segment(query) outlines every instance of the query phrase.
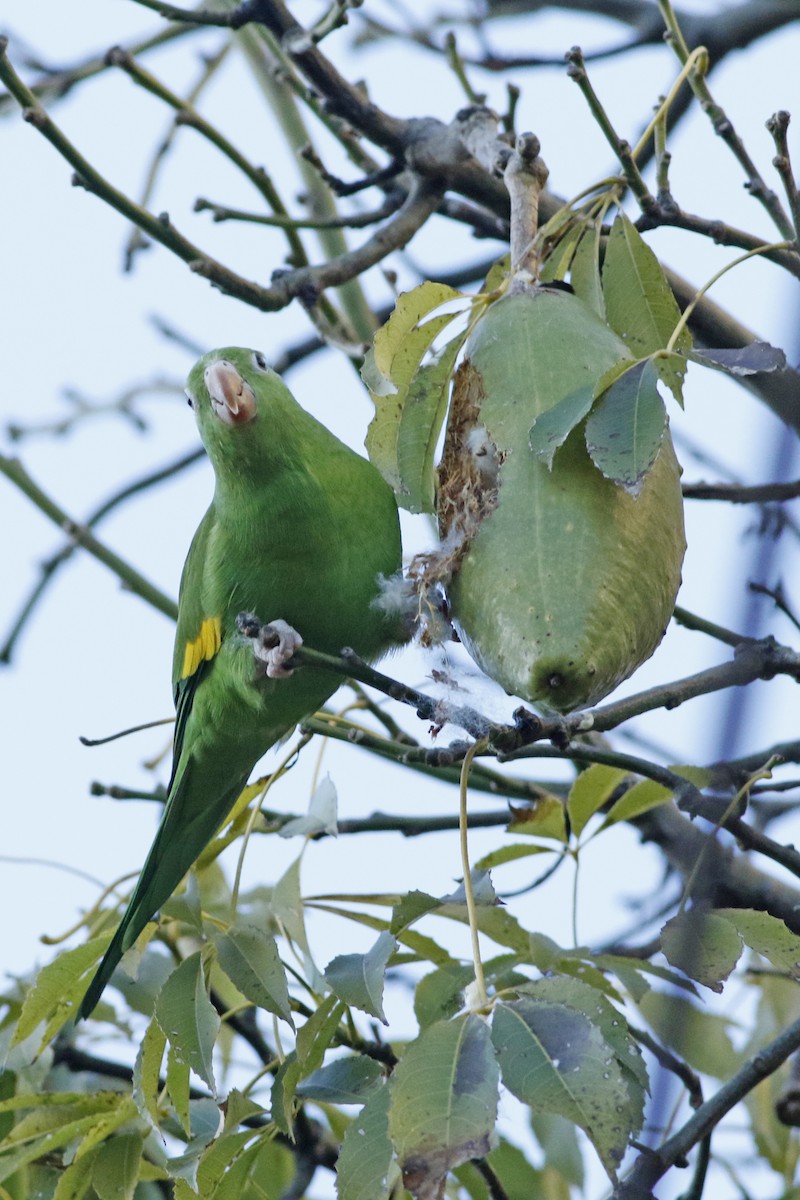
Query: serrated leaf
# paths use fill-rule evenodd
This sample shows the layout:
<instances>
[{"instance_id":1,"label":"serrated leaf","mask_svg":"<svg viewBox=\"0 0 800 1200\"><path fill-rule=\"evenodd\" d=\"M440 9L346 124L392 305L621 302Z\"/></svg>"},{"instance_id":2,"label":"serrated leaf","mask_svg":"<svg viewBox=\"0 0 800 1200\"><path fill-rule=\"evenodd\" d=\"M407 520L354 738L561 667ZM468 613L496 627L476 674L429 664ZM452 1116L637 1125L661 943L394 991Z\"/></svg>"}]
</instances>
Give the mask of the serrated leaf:
<instances>
[{"instance_id":1,"label":"serrated leaf","mask_svg":"<svg viewBox=\"0 0 800 1200\"><path fill-rule=\"evenodd\" d=\"M771 372L785 368L787 364L784 351L762 341L755 341L743 347L711 349L697 349L687 353L690 360L737 377L742 377L764 372Z\"/></svg>"},{"instance_id":2,"label":"serrated leaf","mask_svg":"<svg viewBox=\"0 0 800 1200\"><path fill-rule=\"evenodd\" d=\"M572 260L570 280L576 293L602 320L606 320L605 300L603 294L600 265L601 227L600 222L594 222L582 236Z\"/></svg>"},{"instance_id":3,"label":"serrated leaf","mask_svg":"<svg viewBox=\"0 0 800 1200\"><path fill-rule=\"evenodd\" d=\"M475 866L471 870L470 874L473 897L476 907L489 907L501 904L493 885L490 873ZM442 905L453 904L466 905L466 890L463 879L454 891L441 897Z\"/></svg>"},{"instance_id":4,"label":"serrated leaf","mask_svg":"<svg viewBox=\"0 0 800 1200\"><path fill-rule=\"evenodd\" d=\"M769 960L776 969L787 972L796 978L800 978L800 937L789 929L783 921L765 911L749 909L725 908L715 910L715 915L728 920L748 947Z\"/></svg>"},{"instance_id":5,"label":"serrated leaf","mask_svg":"<svg viewBox=\"0 0 800 1200\"><path fill-rule=\"evenodd\" d=\"M649 1082L646 1066L637 1042L631 1035L624 1016L597 987L592 985L584 974L579 978L562 974L549 976L525 985L525 992L538 1000L563 1004L583 1013L591 1023L597 1026L614 1054L626 1080L632 1109L640 1122L643 1115L643 1101Z\"/></svg>"},{"instance_id":6,"label":"serrated leaf","mask_svg":"<svg viewBox=\"0 0 800 1200\"><path fill-rule=\"evenodd\" d=\"M154 1017L148 1025L136 1056L133 1073L132 1096L140 1116L154 1128L158 1128L159 1122L158 1096L160 1089L160 1073L166 1042L166 1037Z\"/></svg>"},{"instance_id":7,"label":"serrated leaf","mask_svg":"<svg viewBox=\"0 0 800 1200\"><path fill-rule=\"evenodd\" d=\"M669 802L673 797L670 789L651 780L644 780L633 785L613 804L602 825L602 829L624 820L631 820L654 808Z\"/></svg>"},{"instance_id":8,"label":"serrated leaf","mask_svg":"<svg viewBox=\"0 0 800 1200\"><path fill-rule=\"evenodd\" d=\"M346 1130L336 1164L338 1200L389 1200L389 1172L393 1155L393 1148L388 1133L388 1120L390 1097L389 1086L383 1086L371 1096L360 1113Z\"/></svg>"},{"instance_id":9,"label":"serrated leaf","mask_svg":"<svg viewBox=\"0 0 800 1200\"><path fill-rule=\"evenodd\" d=\"M212 1058L214 1045L220 1025L220 1019L207 994L200 951L183 961L167 980L160 992L156 1003L155 1016L179 1059L189 1067L215 1092Z\"/></svg>"},{"instance_id":10,"label":"serrated leaf","mask_svg":"<svg viewBox=\"0 0 800 1200\"><path fill-rule=\"evenodd\" d=\"M384 930L379 936L373 947L365 955L355 954L341 955L334 958L325 970L325 978L337 996L345 1002L379 1019L382 1023L387 1024L382 1004L386 965L397 948L397 942L391 934Z\"/></svg>"},{"instance_id":11,"label":"serrated leaf","mask_svg":"<svg viewBox=\"0 0 800 1200\"><path fill-rule=\"evenodd\" d=\"M381 1085L383 1070L379 1063L365 1055L352 1054L316 1069L296 1086L296 1094L302 1098L333 1104L360 1104Z\"/></svg>"},{"instance_id":12,"label":"serrated leaf","mask_svg":"<svg viewBox=\"0 0 800 1200\"><path fill-rule=\"evenodd\" d=\"M600 764L593 764L579 774L572 785L567 800L567 813L573 834L578 838L589 820L610 798L627 774L625 770Z\"/></svg>"},{"instance_id":13,"label":"serrated leaf","mask_svg":"<svg viewBox=\"0 0 800 1200\"><path fill-rule=\"evenodd\" d=\"M220 967L239 991L257 1007L277 1015L294 1027L290 1006L290 1000L285 972L274 937L266 931L251 925L237 924L215 939Z\"/></svg>"},{"instance_id":14,"label":"serrated leaf","mask_svg":"<svg viewBox=\"0 0 800 1200\"><path fill-rule=\"evenodd\" d=\"M611 1180L616 1180L616 1169L625 1151L630 1134L638 1128L636 1106L632 1105L628 1086L614 1054L598 1027L581 1012L562 1004L541 1001L526 997L510 1004L497 1004L493 1018L492 1037L498 1056L503 1082L519 1099L537 1109L557 1113L583 1128L592 1142Z\"/></svg>"},{"instance_id":15,"label":"serrated leaf","mask_svg":"<svg viewBox=\"0 0 800 1200\"><path fill-rule=\"evenodd\" d=\"M661 930L661 948L668 961L687 975L717 993L722 993L723 984L735 967L742 953L743 943L739 933L729 921L713 912L691 910L672 918Z\"/></svg>"},{"instance_id":16,"label":"serrated leaf","mask_svg":"<svg viewBox=\"0 0 800 1200\"><path fill-rule=\"evenodd\" d=\"M86 988L89 976L110 944L112 934L107 934L89 941L73 949L61 952L55 959L40 970L33 985L26 994L11 1042L12 1047L18 1045L34 1032L43 1020L48 1022L42 1043L49 1041L59 1027L74 1014L78 1002Z\"/></svg>"},{"instance_id":17,"label":"serrated leaf","mask_svg":"<svg viewBox=\"0 0 800 1200\"><path fill-rule=\"evenodd\" d=\"M656 459L666 428L666 410L656 387L658 375L650 359L635 364L621 375L596 402L586 422L586 445L592 460L605 476L635 494L640 488L644 477Z\"/></svg>"},{"instance_id":18,"label":"serrated leaf","mask_svg":"<svg viewBox=\"0 0 800 1200\"><path fill-rule=\"evenodd\" d=\"M495 1124L498 1099L498 1071L487 1026L478 1016L470 1015L429 1026L406 1050L394 1072L390 1085L389 1133L399 1159L406 1188L419 1198L435 1196L448 1171L459 1164L488 1153L490 1136Z\"/></svg>"},{"instance_id":19,"label":"serrated leaf","mask_svg":"<svg viewBox=\"0 0 800 1200\"><path fill-rule=\"evenodd\" d=\"M608 324L627 344L634 358L643 358L666 347L680 318L679 308L658 259L625 214L620 214L615 221L607 243L602 279ZM668 366L664 379L678 402L682 403L682 382L686 367L677 362ZM687 328L683 328L673 349L683 354L691 350L692 340Z\"/></svg>"},{"instance_id":20,"label":"serrated leaf","mask_svg":"<svg viewBox=\"0 0 800 1200\"><path fill-rule=\"evenodd\" d=\"M534 456L552 470L555 453L564 443L571 432L588 414L594 401L594 392L592 386L586 386L573 393L539 415L534 421L529 433L529 447Z\"/></svg>"},{"instance_id":21,"label":"serrated leaf","mask_svg":"<svg viewBox=\"0 0 800 1200\"><path fill-rule=\"evenodd\" d=\"M651 360L659 380L672 392L679 405L683 408L682 384L686 373L686 355L674 352L669 353L661 351L655 354Z\"/></svg>"},{"instance_id":22,"label":"serrated leaf","mask_svg":"<svg viewBox=\"0 0 800 1200\"><path fill-rule=\"evenodd\" d=\"M110 1139L103 1144L94 1162L91 1180L92 1186L100 1200L132 1200L139 1177L139 1168L142 1156L143 1144L141 1135L134 1133L120 1135Z\"/></svg>"}]
</instances>

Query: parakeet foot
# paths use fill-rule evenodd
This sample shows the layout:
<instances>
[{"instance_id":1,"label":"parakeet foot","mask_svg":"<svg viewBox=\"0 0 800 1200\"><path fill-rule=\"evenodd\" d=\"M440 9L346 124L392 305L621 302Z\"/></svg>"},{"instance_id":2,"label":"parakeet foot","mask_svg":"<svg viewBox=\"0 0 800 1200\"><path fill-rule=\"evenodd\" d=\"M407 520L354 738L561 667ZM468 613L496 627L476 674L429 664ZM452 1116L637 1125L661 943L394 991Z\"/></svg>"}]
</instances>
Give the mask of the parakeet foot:
<instances>
[{"instance_id":1,"label":"parakeet foot","mask_svg":"<svg viewBox=\"0 0 800 1200\"><path fill-rule=\"evenodd\" d=\"M296 650L303 645L303 640L299 633L283 619L277 619L263 624L254 613L239 613L236 620L237 628L241 634L252 641L254 656L268 677L276 679L289 677L294 671L285 665L290 661Z\"/></svg>"}]
</instances>

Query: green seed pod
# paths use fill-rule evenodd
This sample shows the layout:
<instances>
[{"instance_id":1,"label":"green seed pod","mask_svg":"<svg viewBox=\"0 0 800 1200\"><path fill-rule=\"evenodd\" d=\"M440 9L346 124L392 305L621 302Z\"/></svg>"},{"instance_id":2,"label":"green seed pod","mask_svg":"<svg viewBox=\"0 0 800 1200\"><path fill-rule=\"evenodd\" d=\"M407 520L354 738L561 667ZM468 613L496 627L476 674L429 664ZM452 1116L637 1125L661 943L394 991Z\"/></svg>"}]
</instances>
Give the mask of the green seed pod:
<instances>
[{"instance_id":1,"label":"green seed pod","mask_svg":"<svg viewBox=\"0 0 800 1200\"><path fill-rule=\"evenodd\" d=\"M664 635L679 587L685 544L679 467L667 427L656 458L635 495L604 476L590 458L585 441L585 420L572 430L555 455L551 470L530 451L529 436L533 420L579 390L592 389L611 366L630 356L624 342L572 292L541 286L510 294L493 304L472 332L456 377L439 481L438 512L452 612L458 631L475 661L510 693L562 712L598 702L651 655Z\"/></svg>"}]
</instances>

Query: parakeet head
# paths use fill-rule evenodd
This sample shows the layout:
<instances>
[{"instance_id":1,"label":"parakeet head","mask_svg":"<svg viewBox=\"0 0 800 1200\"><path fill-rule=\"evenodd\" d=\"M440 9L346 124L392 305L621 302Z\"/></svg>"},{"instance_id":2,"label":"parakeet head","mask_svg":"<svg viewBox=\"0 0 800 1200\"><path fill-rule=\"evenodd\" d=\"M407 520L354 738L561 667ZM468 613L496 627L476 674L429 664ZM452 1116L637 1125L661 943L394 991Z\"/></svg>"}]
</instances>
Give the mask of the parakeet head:
<instances>
[{"instance_id":1,"label":"parakeet head","mask_svg":"<svg viewBox=\"0 0 800 1200\"><path fill-rule=\"evenodd\" d=\"M243 348L229 347L210 352L200 359L192 369L187 380L186 397L195 414L202 440L215 467L227 463L234 463L239 469L246 468L248 458L262 458L265 453L280 454L280 446L291 442L294 426L310 419L300 408L279 376L269 368L265 357L261 352Z\"/></svg>"}]
</instances>

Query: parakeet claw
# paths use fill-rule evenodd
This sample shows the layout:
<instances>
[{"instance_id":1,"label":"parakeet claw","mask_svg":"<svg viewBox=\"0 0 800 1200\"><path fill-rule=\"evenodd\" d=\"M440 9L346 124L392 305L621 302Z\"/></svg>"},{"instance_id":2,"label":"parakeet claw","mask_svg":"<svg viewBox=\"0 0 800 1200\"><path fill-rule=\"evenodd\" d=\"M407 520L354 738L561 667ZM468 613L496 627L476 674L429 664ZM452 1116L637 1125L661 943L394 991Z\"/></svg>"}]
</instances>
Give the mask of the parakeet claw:
<instances>
[{"instance_id":1,"label":"parakeet claw","mask_svg":"<svg viewBox=\"0 0 800 1200\"><path fill-rule=\"evenodd\" d=\"M240 633L253 642L253 651L256 659L263 667L268 678L288 678L294 671L285 665L290 661L297 649L303 645L303 639L295 629L282 619L277 619L263 624L256 615L251 613L240 613L237 617L236 624Z\"/></svg>"}]
</instances>

